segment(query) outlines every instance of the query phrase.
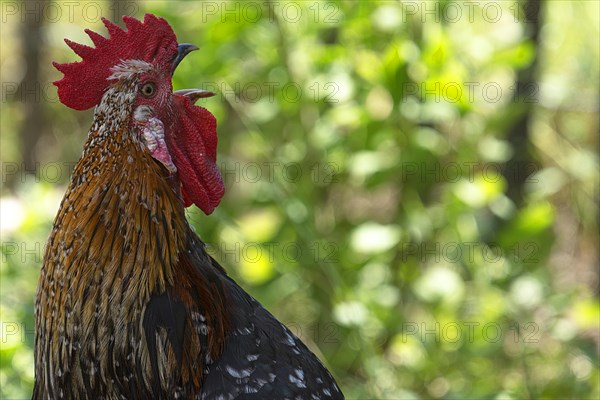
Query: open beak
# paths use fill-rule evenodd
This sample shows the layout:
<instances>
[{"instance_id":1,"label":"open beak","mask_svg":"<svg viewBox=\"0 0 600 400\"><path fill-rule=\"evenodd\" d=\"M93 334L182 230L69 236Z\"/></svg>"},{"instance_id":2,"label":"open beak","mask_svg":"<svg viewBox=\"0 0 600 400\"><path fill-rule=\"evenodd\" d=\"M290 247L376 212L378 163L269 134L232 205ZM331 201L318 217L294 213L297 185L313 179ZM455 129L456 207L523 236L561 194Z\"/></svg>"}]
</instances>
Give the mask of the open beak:
<instances>
[{"instance_id":1,"label":"open beak","mask_svg":"<svg viewBox=\"0 0 600 400\"><path fill-rule=\"evenodd\" d=\"M189 98L193 104L201 98L211 97L216 94L208 90L198 89L183 89L174 92L173 94L184 96ZM192 51L200 49L196 46L191 44L184 43L178 45L178 52L173 62L172 71L172 76L176 68L183 59L188 54Z\"/></svg>"},{"instance_id":2,"label":"open beak","mask_svg":"<svg viewBox=\"0 0 600 400\"><path fill-rule=\"evenodd\" d=\"M172 75L179 64L187 54L188 54L192 51L200 49L199 48L192 44L184 43L178 45L178 52L173 62L173 64L171 74Z\"/></svg>"}]
</instances>

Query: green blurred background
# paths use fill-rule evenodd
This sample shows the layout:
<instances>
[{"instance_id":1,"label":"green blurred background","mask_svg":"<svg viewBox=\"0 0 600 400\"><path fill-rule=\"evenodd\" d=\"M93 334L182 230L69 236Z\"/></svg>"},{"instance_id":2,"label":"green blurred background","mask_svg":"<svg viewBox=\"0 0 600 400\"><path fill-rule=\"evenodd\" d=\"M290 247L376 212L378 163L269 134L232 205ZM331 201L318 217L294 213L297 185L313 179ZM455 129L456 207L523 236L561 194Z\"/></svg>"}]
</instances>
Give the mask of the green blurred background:
<instances>
[{"instance_id":1,"label":"green blurred background","mask_svg":"<svg viewBox=\"0 0 600 400\"><path fill-rule=\"evenodd\" d=\"M30 398L33 382L33 299L45 241L91 122L92 111L78 112L59 104L52 82L61 76L50 63L78 60L62 41L64 37L90 45L84 27L106 34L99 17L120 21L120 15L158 14L169 21L180 40L201 46L182 63L174 77L174 88L203 87L219 94L200 103L217 116L219 136L218 158L228 189L219 208L208 218L196 208L188 209L189 220L230 274L310 346L335 375L348 398L424 399L429 398L599 398L598 204L599 8L598 1L446 1L266 2L254 1L1 2L1 207L0 398Z\"/></svg>"}]
</instances>

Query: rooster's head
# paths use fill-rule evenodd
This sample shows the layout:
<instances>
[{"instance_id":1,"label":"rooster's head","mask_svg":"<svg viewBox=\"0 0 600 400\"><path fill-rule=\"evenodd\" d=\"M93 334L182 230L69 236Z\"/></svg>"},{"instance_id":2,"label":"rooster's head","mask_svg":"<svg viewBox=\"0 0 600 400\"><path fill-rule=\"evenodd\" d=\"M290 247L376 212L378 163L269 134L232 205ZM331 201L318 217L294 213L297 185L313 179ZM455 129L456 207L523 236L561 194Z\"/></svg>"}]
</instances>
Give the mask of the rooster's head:
<instances>
[{"instance_id":1,"label":"rooster's head","mask_svg":"<svg viewBox=\"0 0 600 400\"><path fill-rule=\"evenodd\" d=\"M128 16L123 17L126 31L106 19L102 19L110 35L109 39L91 30L85 30L96 47L91 47L64 39L68 46L81 57L83 61L63 64L54 63L55 67L65 75L62 79L55 82L60 100L64 104L76 110L84 110L98 105L95 113L117 113L142 145L139 151L147 151L179 181L182 199L186 207L194 203L207 214L211 213L218 204L224 192L222 178L216 166L216 149L217 145L216 120L210 112L194 104L199 98L211 96L212 92L196 89L187 89L173 92L171 78L177 66L186 55L197 47L190 44L179 44L173 30L165 20L147 13L143 22Z\"/></svg>"}]
</instances>

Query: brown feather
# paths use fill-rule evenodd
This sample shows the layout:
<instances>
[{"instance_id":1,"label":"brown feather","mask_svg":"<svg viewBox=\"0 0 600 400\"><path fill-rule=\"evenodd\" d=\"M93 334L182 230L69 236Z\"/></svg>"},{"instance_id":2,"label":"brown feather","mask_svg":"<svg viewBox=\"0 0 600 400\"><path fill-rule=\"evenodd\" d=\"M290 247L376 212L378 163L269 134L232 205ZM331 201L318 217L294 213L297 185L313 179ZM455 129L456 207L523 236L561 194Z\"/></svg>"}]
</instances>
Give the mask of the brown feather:
<instances>
[{"instance_id":1,"label":"brown feather","mask_svg":"<svg viewBox=\"0 0 600 400\"><path fill-rule=\"evenodd\" d=\"M124 81L116 84L104 97L109 106L100 104L96 112L95 121L53 226L44 258L36 299L36 375L42 379L36 380L34 397L76 397L80 394L94 392L108 397L120 392L117 387L127 387L134 379L137 392L150 394L157 379L163 393L172 393L176 388L190 395L199 391L202 380L201 352L205 350L214 360L220 352L226 336L224 323L225 301L223 295L211 293L210 287L185 250L190 243L198 241L186 222L182 200L170 185L169 172L143 149L127 118L132 111L107 114L104 110L131 109L131 97L117 95L132 92L133 83ZM184 304L186 309L182 363L175 358L175 349L168 339L166 329L157 328L155 343L146 343L142 325L145 308L152 296L165 293ZM202 349L199 331L193 320L193 313L201 313L209 319L208 349ZM151 349L157 353L159 377L154 376L149 353ZM116 371L115 376L106 376L107 371ZM119 371L128 371L124 376L119 376ZM202 257L202 252L191 256Z\"/></svg>"}]
</instances>

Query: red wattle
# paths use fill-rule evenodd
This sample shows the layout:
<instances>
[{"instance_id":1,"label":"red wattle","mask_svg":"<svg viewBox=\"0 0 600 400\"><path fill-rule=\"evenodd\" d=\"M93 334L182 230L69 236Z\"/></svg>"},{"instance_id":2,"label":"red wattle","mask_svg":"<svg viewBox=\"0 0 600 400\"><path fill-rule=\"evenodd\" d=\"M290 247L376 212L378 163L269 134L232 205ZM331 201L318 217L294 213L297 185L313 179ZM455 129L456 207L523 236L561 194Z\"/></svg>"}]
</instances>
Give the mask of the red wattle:
<instances>
[{"instance_id":1,"label":"red wattle","mask_svg":"<svg viewBox=\"0 0 600 400\"><path fill-rule=\"evenodd\" d=\"M217 146L216 119L209 111L201 107L193 105L188 97L177 95L173 95L173 108L174 112L172 129L165 135L174 163L177 167L179 179L182 185L182 194L185 207L195 203L206 215L210 214L219 203L224 193L224 186L222 178L216 164L216 150Z\"/></svg>"}]
</instances>

